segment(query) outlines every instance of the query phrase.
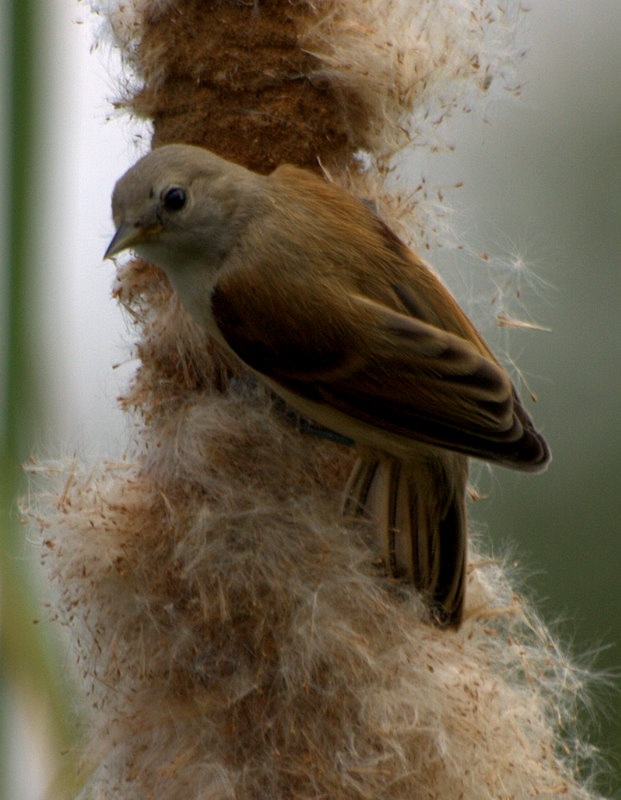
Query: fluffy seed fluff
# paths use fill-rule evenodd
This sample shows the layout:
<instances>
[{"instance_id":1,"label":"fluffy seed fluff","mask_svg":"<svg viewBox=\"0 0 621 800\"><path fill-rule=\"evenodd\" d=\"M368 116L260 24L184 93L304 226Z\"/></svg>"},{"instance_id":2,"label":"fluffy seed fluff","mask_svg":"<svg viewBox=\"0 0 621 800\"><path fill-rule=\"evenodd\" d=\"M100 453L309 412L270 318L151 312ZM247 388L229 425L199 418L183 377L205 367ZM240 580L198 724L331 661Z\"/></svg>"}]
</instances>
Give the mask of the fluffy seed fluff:
<instances>
[{"instance_id":1,"label":"fluffy seed fluff","mask_svg":"<svg viewBox=\"0 0 621 800\"><path fill-rule=\"evenodd\" d=\"M297 27L298 45L316 59L306 74L310 81L324 80L333 85L350 88L366 111L365 147L377 157L385 157L415 137L418 145L436 142L434 134L443 117L455 111L469 110L475 94L485 94L494 82L510 92L520 90L515 75L515 63L519 53L516 34L523 9L518 3L465 2L461 0L368 0L361 2L354 0L313 0L288 4L303 9L303 22ZM173 0L143 0L132 4L120 4L109 18L112 30L126 53L133 55L143 28L144 14L159 14L181 5ZM257 2L255 24L261 16L270 16L270 4ZM344 109L347 114L356 113L353 107Z\"/></svg>"},{"instance_id":2,"label":"fluffy seed fluff","mask_svg":"<svg viewBox=\"0 0 621 800\"><path fill-rule=\"evenodd\" d=\"M425 612L412 589L380 581L364 529L347 526L338 516L338 495L350 458L348 448L300 434L263 389L228 370L183 311L160 272L137 261L122 269L115 291L138 328L139 373L124 402L142 415L131 459L87 469L75 465L57 474L50 468L39 471L40 485L30 512L43 530L44 560L56 593L57 616L71 629L77 663L91 706L87 763L96 766L82 797L167 800L194 798L465 798L592 798L578 771L589 751L572 736L583 679L515 596L501 567L472 558L466 619L459 633L445 633L425 623Z\"/></svg>"},{"instance_id":3,"label":"fluffy seed fluff","mask_svg":"<svg viewBox=\"0 0 621 800\"><path fill-rule=\"evenodd\" d=\"M121 405L135 420L134 439L123 462L36 468L29 517L39 530L57 618L72 634L73 655L90 707L84 758L89 772L81 798L128 800L372 800L398 798L405 800L596 799L588 784L589 747L574 734L585 676L567 660L543 627L515 593L502 567L471 552L465 623L456 634L431 627L413 589L381 579L368 530L338 517L339 496L354 455L346 446L301 433L273 397L222 356L187 317L160 271L136 260L119 270L115 293L134 326L139 367ZM345 181L360 147L373 155L364 181L381 184L382 163L406 140L433 144L438 117L463 106L505 72L514 15L503 6L483 0L344 0L228 2L221 0L123 0L105 9L111 30L136 78L125 104L154 121L155 142L187 141L264 169L287 159L315 167L318 158Z\"/></svg>"},{"instance_id":4,"label":"fluffy seed fluff","mask_svg":"<svg viewBox=\"0 0 621 800\"><path fill-rule=\"evenodd\" d=\"M156 121L156 142L179 141L201 144L227 157L237 156L246 166L265 171L287 159L316 168L318 154L323 162L342 169L348 156L362 149L385 169L394 153L413 142L418 147L442 147L441 123L447 116L482 106L489 89L519 92L515 66L524 51L516 41L523 9L519 3L476 0L257 0L253 2L186 0L138 0L109 3L91 0L90 6L104 16L106 36L119 47L132 76L125 91L133 111ZM236 143L247 127L255 132L260 128L263 147L257 142Z\"/></svg>"}]
</instances>

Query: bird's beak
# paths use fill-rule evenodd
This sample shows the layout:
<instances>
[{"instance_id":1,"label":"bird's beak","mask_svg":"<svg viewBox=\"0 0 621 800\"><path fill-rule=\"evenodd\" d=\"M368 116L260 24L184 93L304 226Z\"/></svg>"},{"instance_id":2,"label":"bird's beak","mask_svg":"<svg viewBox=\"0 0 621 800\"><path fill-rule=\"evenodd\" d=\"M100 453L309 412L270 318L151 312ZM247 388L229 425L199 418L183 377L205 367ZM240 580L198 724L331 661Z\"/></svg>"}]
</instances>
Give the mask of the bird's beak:
<instances>
[{"instance_id":1,"label":"bird's beak","mask_svg":"<svg viewBox=\"0 0 621 800\"><path fill-rule=\"evenodd\" d=\"M137 244L144 241L154 234L160 231L161 226L145 228L134 223L124 222L118 227L104 255L104 260L109 258Z\"/></svg>"}]
</instances>

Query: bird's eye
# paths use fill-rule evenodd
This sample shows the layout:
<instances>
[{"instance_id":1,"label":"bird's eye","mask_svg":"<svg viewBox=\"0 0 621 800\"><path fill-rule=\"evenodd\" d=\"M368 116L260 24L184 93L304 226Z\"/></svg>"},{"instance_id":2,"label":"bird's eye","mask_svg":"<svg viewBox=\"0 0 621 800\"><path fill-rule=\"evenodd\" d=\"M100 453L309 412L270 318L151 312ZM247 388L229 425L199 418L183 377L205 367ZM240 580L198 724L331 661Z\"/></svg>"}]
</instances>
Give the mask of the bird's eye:
<instances>
[{"instance_id":1,"label":"bird's eye","mask_svg":"<svg viewBox=\"0 0 621 800\"><path fill-rule=\"evenodd\" d=\"M186 202L186 193L181 187L171 187L163 192L163 204L165 209L169 211L177 211L183 208Z\"/></svg>"}]
</instances>

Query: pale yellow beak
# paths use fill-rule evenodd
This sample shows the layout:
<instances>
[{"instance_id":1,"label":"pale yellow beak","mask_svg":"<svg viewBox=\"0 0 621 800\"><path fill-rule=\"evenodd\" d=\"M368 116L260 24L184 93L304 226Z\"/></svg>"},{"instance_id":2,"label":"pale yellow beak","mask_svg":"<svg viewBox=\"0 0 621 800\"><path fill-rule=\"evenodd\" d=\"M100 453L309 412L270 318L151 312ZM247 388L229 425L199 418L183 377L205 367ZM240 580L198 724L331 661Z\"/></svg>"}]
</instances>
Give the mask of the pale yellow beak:
<instances>
[{"instance_id":1,"label":"pale yellow beak","mask_svg":"<svg viewBox=\"0 0 621 800\"><path fill-rule=\"evenodd\" d=\"M104 255L104 259L108 259L115 255L144 241L161 230L160 226L144 228L133 223L123 222L116 231Z\"/></svg>"}]
</instances>

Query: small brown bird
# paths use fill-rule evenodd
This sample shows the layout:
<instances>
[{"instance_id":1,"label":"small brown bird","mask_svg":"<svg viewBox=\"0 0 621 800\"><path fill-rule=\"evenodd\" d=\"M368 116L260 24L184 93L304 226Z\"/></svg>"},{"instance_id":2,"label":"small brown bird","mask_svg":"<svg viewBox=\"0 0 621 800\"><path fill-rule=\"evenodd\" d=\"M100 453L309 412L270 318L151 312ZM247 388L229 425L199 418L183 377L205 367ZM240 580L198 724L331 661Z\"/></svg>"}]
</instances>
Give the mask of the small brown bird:
<instances>
[{"instance_id":1,"label":"small brown bird","mask_svg":"<svg viewBox=\"0 0 621 800\"><path fill-rule=\"evenodd\" d=\"M268 176L256 174L198 147L171 144L152 151L129 170L115 185L112 202L116 232L104 256L109 257L131 246L142 258L163 268L190 314L215 340L245 364L296 411L357 443L359 456L345 492L345 512L370 515L377 523L386 570L392 576L412 582L426 597L437 625L459 626L464 598L467 526L465 503L469 456L526 471L542 470L549 461L549 449L521 404L510 378L440 280L366 205L342 189L292 165L281 166Z\"/></svg>"}]
</instances>

